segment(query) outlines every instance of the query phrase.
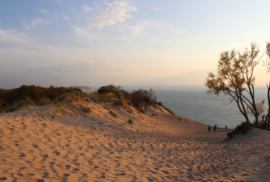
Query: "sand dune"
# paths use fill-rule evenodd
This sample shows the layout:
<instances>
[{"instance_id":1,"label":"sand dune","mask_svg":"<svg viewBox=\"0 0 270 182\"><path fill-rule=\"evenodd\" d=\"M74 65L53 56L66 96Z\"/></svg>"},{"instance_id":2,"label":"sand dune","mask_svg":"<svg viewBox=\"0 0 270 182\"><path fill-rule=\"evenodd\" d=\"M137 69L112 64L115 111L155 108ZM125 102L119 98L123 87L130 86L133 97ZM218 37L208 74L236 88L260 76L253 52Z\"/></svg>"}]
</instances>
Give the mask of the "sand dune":
<instances>
[{"instance_id":1,"label":"sand dune","mask_svg":"<svg viewBox=\"0 0 270 182\"><path fill-rule=\"evenodd\" d=\"M70 102L66 101L65 105L37 107L29 106L15 112L0 115L0 158L1 162L0 169L0 181L71 181L124 181L249 181L270 181L270 132L252 128L247 135L240 135L230 140L224 140L229 130L219 129L215 132L208 133L206 125L181 117L180 124L177 116L170 115L165 109L148 107L146 115L138 112L132 107L114 107L109 104L102 104L83 102ZM87 107L91 108L91 113L84 113L81 107ZM158 117L151 117L152 112L158 113ZM114 112L118 115L117 119L109 113ZM127 122L128 118L134 121L132 125Z\"/></svg>"}]
</instances>

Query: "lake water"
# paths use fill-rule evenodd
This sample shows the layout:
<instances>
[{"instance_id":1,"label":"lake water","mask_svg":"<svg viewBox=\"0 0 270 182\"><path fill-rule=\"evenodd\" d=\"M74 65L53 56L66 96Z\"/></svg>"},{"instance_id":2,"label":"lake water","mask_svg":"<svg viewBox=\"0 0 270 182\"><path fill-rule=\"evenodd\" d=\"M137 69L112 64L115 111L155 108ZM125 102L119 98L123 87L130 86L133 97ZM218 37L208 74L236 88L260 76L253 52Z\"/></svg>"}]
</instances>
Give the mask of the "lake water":
<instances>
[{"instance_id":1,"label":"lake water","mask_svg":"<svg viewBox=\"0 0 270 182\"><path fill-rule=\"evenodd\" d=\"M230 97L221 95L220 96L210 95L205 94L206 89L193 89L192 88L188 89L161 90L155 89L154 90L157 96L157 100L162 102L164 106L165 106L172 110L176 115L197 121L207 125L215 125L215 124L219 127L224 127L233 128L239 124L245 121L245 119L240 112L235 102L230 103ZM256 90L256 102L260 101L267 98L266 93L266 88L263 87ZM264 107L267 109L267 102ZM251 119L252 122L255 119Z\"/></svg>"}]
</instances>

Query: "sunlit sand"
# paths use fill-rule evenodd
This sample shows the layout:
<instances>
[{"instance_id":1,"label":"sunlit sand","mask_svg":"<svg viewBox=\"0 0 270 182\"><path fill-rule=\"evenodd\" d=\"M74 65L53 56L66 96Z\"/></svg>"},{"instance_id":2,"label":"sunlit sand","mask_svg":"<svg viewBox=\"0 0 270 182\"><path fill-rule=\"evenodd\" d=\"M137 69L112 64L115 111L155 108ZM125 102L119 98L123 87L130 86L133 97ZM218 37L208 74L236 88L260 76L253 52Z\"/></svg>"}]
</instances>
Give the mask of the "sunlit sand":
<instances>
[{"instance_id":1,"label":"sunlit sand","mask_svg":"<svg viewBox=\"0 0 270 182\"><path fill-rule=\"evenodd\" d=\"M32 106L25 107L15 112L0 115L0 179L6 181L71 181L124 181L242 181L268 181L270 177L270 132L252 128L246 135L239 135L229 140L225 140L228 130L218 128L216 132L208 132L206 125L184 118L179 122L179 117L170 114L162 108L147 107L146 114L140 113L132 107L116 107L109 104L100 104L83 101L77 103L66 101L65 105L36 107ZM81 107L87 107L91 108L91 113L84 113ZM111 115L110 111L117 113L117 118ZM128 119L132 119L132 124L127 123ZM158 113L158 116L151 116L152 113Z\"/></svg>"}]
</instances>

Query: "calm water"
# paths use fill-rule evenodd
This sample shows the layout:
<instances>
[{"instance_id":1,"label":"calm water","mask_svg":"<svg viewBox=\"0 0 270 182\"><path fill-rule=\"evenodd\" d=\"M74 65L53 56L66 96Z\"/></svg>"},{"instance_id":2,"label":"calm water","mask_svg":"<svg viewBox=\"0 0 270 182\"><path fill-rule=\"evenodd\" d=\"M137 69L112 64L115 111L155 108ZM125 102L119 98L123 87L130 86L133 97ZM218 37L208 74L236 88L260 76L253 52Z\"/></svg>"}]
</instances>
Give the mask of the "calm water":
<instances>
[{"instance_id":1,"label":"calm water","mask_svg":"<svg viewBox=\"0 0 270 182\"><path fill-rule=\"evenodd\" d=\"M230 101L229 96L225 96L221 95L220 96L208 95L205 94L206 89L191 89L169 90L158 90L154 89L155 92L158 98L157 100L162 102L164 106L165 106L172 110L176 115L191 119L208 125L213 125L217 124L217 126L222 127L228 126L228 128L233 128L245 120L241 113L239 111L237 105L233 102L229 105ZM266 88L261 88L256 90L256 98L255 96L257 102L263 99L267 100L266 99Z\"/></svg>"}]
</instances>

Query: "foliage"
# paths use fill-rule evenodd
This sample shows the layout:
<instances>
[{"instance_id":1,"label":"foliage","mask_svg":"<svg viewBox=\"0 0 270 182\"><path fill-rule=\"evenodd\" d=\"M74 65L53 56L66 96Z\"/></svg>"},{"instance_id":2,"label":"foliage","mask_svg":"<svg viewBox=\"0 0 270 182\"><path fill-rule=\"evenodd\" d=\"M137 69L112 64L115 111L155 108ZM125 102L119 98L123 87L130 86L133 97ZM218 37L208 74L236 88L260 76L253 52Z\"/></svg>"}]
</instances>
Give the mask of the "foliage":
<instances>
[{"instance_id":1,"label":"foliage","mask_svg":"<svg viewBox=\"0 0 270 182\"><path fill-rule=\"evenodd\" d=\"M259 116L265 112L265 110L264 106L265 100L261 100L263 101L256 103L257 113L258 111L258 116ZM246 108L247 114L251 114L251 116L253 112L254 113L253 107L250 108L246 106Z\"/></svg>"},{"instance_id":2,"label":"foliage","mask_svg":"<svg viewBox=\"0 0 270 182\"><path fill-rule=\"evenodd\" d=\"M39 106L41 106L54 104L55 103L48 98L44 98L44 99L36 104Z\"/></svg>"},{"instance_id":3,"label":"foliage","mask_svg":"<svg viewBox=\"0 0 270 182\"><path fill-rule=\"evenodd\" d=\"M71 98L79 98L83 97L83 93L80 89L76 88L72 88L56 87L50 86L50 88L46 88L38 86L33 85L27 86L28 85L23 85L20 87L12 90L8 90L0 89L0 111L6 110L8 112L14 111L21 107L21 105L27 104L40 106L49 104L58 103L64 99L68 97Z\"/></svg>"},{"instance_id":4,"label":"foliage","mask_svg":"<svg viewBox=\"0 0 270 182\"><path fill-rule=\"evenodd\" d=\"M133 122L130 118L128 121L129 124L132 124Z\"/></svg>"},{"instance_id":5,"label":"foliage","mask_svg":"<svg viewBox=\"0 0 270 182\"><path fill-rule=\"evenodd\" d=\"M96 93L92 93L90 96L91 100L97 103L104 102L110 102L114 101L115 95L111 92L102 94Z\"/></svg>"},{"instance_id":6,"label":"foliage","mask_svg":"<svg viewBox=\"0 0 270 182\"><path fill-rule=\"evenodd\" d=\"M3 110L7 108L8 106L9 108L9 105L6 101L1 98L0 99L0 110Z\"/></svg>"},{"instance_id":7,"label":"foliage","mask_svg":"<svg viewBox=\"0 0 270 182\"><path fill-rule=\"evenodd\" d=\"M124 103L124 94L123 93L119 93L119 98L114 101L114 104L117 106L123 105Z\"/></svg>"},{"instance_id":8,"label":"foliage","mask_svg":"<svg viewBox=\"0 0 270 182\"><path fill-rule=\"evenodd\" d=\"M218 62L218 72L216 76L213 72L209 73L205 83L205 85L210 89L206 92L209 94L213 94L218 95L222 93L231 97L231 101L235 101L241 114L245 117L247 123L249 120L247 113L246 107L248 107L254 116L257 124L259 115L256 106L254 91L255 80L254 73L254 68L258 65L260 60L259 55L259 49L255 43L251 43L251 50L246 49L243 53L237 52L234 49L230 52L227 51L220 54L220 59Z\"/></svg>"},{"instance_id":9,"label":"foliage","mask_svg":"<svg viewBox=\"0 0 270 182\"><path fill-rule=\"evenodd\" d=\"M268 61L265 61L263 62L265 67L266 67L267 70L265 71L270 72L270 41L268 44L267 42L266 49L266 54L268 58Z\"/></svg>"},{"instance_id":10,"label":"foliage","mask_svg":"<svg viewBox=\"0 0 270 182\"><path fill-rule=\"evenodd\" d=\"M5 109L5 112L12 112L17 110L25 106L30 105L36 106L36 102L30 99L26 98L27 99L17 101L15 102L10 106Z\"/></svg>"},{"instance_id":11,"label":"foliage","mask_svg":"<svg viewBox=\"0 0 270 182\"><path fill-rule=\"evenodd\" d=\"M117 96L118 96L121 88L120 86L117 87L112 84L106 86L102 86L102 87L98 89L98 93L101 94L107 94L111 92L112 93Z\"/></svg>"},{"instance_id":12,"label":"foliage","mask_svg":"<svg viewBox=\"0 0 270 182\"><path fill-rule=\"evenodd\" d=\"M228 133L227 136L229 138L231 138L235 135L240 133L245 134L246 134L249 129L252 125L251 124L247 122L245 122L241 123L242 124L236 126L236 127L233 131Z\"/></svg>"}]
</instances>

